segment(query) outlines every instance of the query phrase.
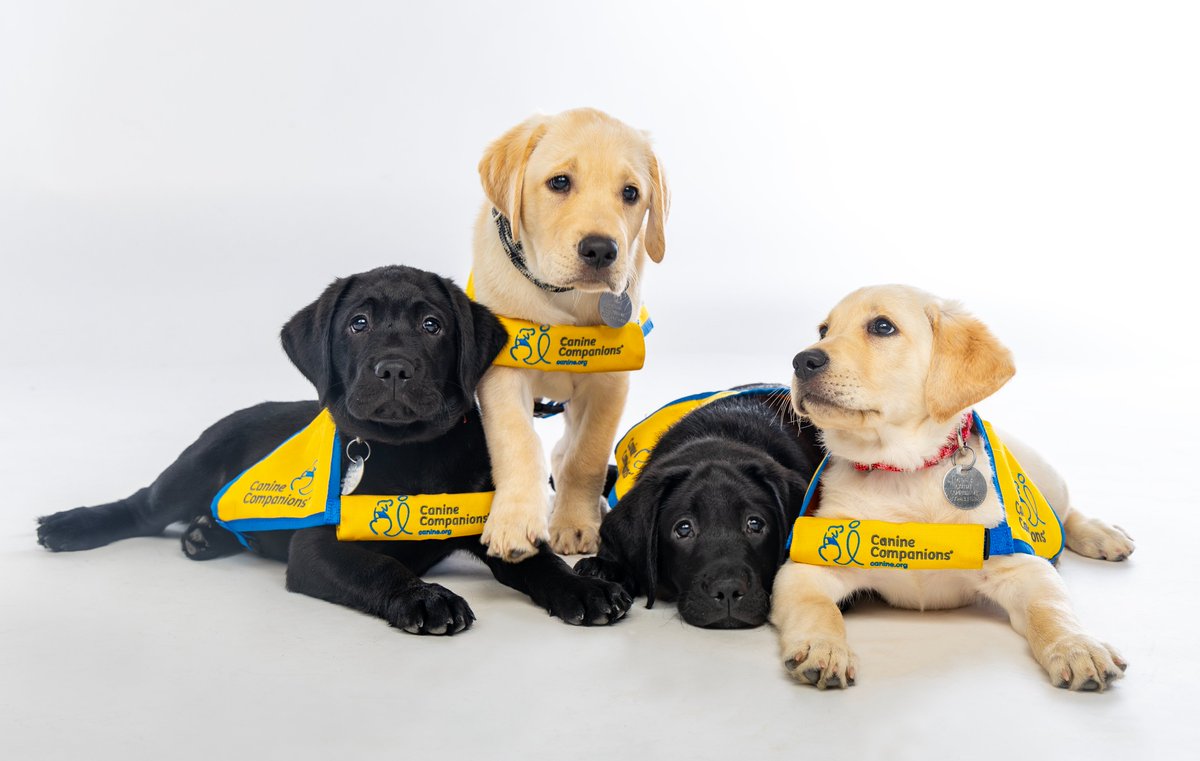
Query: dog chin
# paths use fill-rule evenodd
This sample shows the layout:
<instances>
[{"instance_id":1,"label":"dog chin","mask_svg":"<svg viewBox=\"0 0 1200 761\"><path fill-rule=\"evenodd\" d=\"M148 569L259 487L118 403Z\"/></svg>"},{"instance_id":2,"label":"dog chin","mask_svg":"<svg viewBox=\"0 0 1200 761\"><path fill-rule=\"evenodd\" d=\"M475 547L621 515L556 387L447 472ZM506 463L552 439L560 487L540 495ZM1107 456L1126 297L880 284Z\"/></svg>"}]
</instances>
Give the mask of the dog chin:
<instances>
[{"instance_id":1,"label":"dog chin","mask_svg":"<svg viewBox=\"0 0 1200 761\"><path fill-rule=\"evenodd\" d=\"M392 401L381 405L347 403L330 408L336 424L345 436L392 444L413 443L437 438L451 429L461 417L441 404L415 408Z\"/></svg>"},{"instance_id":2,"label":"dog chin","mask_svg":"<svg viewBox=\"0 0 1200 761\"><path fill-rule=\"evenodd\" d=\"M569 286L576 290L587 293L602 293L607 292L617 294L621 293L626 289L623 287L619 288L607 279L584 276L574 279Z\"/></svg>"},{"instance_id":3,"label":"dog chin","mask_svg":"<svg viewBox=\"0 0 1200 761\"><path fill-rule=\"evenodd\" d=\"M756 606L750 610L740 610L736 614L725 612L699 609L700 606L691 605L685 600L678 605L679 612L684 621L690 625L700 628L719 629L742 629L755 628L767 622L769 610L766 605Z\"/></svg>"},{"instance_id":4,"label":"dog chin","mask_svg":"<svg viewBox=\"0 0 1200 761\"><path fill-rule=\"evenodd\" d=\"M817 393L793 390L792 399L792 406L798 414L809 419L812 423L821 428L856 428L867 424L876 411L848 407Z\"/></svg>"}]
</instances>

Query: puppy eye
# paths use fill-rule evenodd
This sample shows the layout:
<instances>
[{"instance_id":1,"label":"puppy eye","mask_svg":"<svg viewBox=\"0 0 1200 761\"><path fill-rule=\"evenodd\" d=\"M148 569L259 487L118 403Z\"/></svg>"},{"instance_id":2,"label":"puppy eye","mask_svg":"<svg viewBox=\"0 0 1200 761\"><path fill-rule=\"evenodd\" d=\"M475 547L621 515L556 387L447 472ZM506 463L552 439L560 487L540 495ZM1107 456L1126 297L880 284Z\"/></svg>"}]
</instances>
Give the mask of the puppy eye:
<instances>
[{"instance_id":1,"label":"puppy eye","mask_svg":"<svg viewBox=\"0 0 1200 761\"><path fill-rule=\"evenodd\" d=\"M874 335L881 336L890 336L895 334L899 331L891 321L884 317L876 317L868 326L868 332Z\"/></svg>"},{"instance_id":2,"label":"puppy eye","mask_svg":"<svg viewBox=\"0 0 1200 761\"><path fill-rule=\"evenodd\" d=\"M432 335L436 335L440 333L442 329L441 323L435 318L431 316L425 318L422 324L422 329L426 332Z\"/></svg>"},{"instance_id":3,"label":"puppy eye","mask_svg":"<svg viewBox=\"0 0 1200 761\"><path fill-rule=\"evenodd\" d=\"M819 338L823 339L827 336L828 330L828 325L823 324L818 327Z\"/></svg>"},{"instance_id":4,"label":"puppy eye","mask_svg":"<svg viewBox=\"0 0 1200 761\"><path fill-rule=\"evenodd\" d=\"M571 182L569 177L565 175L557 175L548 180L547 185L553 192L563 193L567 192L571 186Z\"/></svg>"},{"instance_id":5,"label":"puppy eye","mask_svg":"<svg viewBox=\"0 0 1200 761\"><path fill-rule=\"evenodd\" d=\"M622 194L625 202L631 204L636 202L640 196L638 189L630 184L624 187Z\"/></svg>"},{"instance_id":6,"label":"puppy eye","mask_svg":"<svg viewBox=\"0 0 1200 761\"><path fill-rule=\"evenodd\" d=\"M691 537L694 533L694 529L691 522L688 520L681 520L675 524L673 531L676 537L683 539Z\"/></svg>"},{"instance_id":7,"label":"puppy eye","mask_svg":"<svg viewBox=\"0 0 1200 761\"><path fill-rule=\"evenodd\" d=\"M352 332L356 333L360 333L368 330L370 326L368 318L364 315L359 314L353 317L350 322L349 327Z\"/></svg>"},{"instance_id":8,"label":"puppy eye","mask_svg":"<svg viewBox=\"0 0 1200 761\"><path fill-rule=\"evenodd\" d=\"M765 529L766 525L765 521L761 518L757 516L752 516L747 519L746 524L747 530L753 533L760 533Z\"/></svg>"}]
</instances>

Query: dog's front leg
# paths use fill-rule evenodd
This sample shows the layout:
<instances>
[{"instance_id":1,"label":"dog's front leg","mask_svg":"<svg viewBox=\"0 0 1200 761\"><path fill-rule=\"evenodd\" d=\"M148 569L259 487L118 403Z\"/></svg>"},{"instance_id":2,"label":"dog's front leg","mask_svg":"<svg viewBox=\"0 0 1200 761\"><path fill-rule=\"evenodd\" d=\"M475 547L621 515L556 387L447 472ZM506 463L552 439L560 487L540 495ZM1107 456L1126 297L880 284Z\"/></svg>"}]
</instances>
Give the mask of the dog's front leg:
<instances>
[{"instance_id":1,"label":"dog's front leg","mask_svg":"<svg viewBox=\"0 0 1200 761\"><path fill-rule=\"evenodd\" d=\"M1122 675L1127 664L1112 647L1085 634L1074 614L1063 582L1051 564L1036 556L1019 554L989 559L985 562L979 588L980 593L1000 605L1009 613L1012 628L1026 637L1036 659L1048 673L1055 686L1076 690L1103 690Z\"/></svg>"},{"instance_id":2,"label":"dog's front leg","mask_svg":"<svg viewBox=\"0 0 1200 761\"><path fill-rule=\"evenodd\" d=\"M555 500L550 522L550 546L560 554L594 553L598 549L603 500L602 493L606 478L609 458L629 389L628 372L583 375L576 383L566 411L566 433L554 450Z\"/></svg>"},{"instance_id":3,"label":"dog's front leg","mask_svg":"<svg viewBox=\"0 0 1200 761\"><path fill-rule=\"evenodd\" d=\"M847 642L844 620L837 604L854 590L845 577L853 572L789 562L780 569L775 581L772 599L771 621L778 631L782 658L786 669L800 683L813 685L822 690L828 687L847 687L853 685L856 677L857 661Z\"/></svg>"},{"instance_id":4,"label":"dog's front leg","mask_svg":"<svg viewBox=\"0 0 1200 761\"><path fill-rule=\"evenodd\" d=\"M321 527L297 530L289 546L286 589L356 609L384 619L393 626L415 634L452 635L469 627L476 618L464 599L441 585L425 582L405 565L394 558L356 542L338 542L333 527ZM432 546L427 549L435 556L424 560L430 566L440 551L444 557L444 548Z\"/></svg>"},{"instance_id":5,"label":"dog's front leg","mask_svg":"<svg viewBox=\"0 0 1200 761\"><path fill-rule=\"evenodd\" d=\"M548 505L548 476L541 442L535 430L532 416L533 398L527 371L494 366L485 374L478 387L483 424L491 461L496 493L481 539L488 548L488 554L510 562L517 562L537 553L537 543L548 541L547 519Z\"/></svg>"}]
</instances>

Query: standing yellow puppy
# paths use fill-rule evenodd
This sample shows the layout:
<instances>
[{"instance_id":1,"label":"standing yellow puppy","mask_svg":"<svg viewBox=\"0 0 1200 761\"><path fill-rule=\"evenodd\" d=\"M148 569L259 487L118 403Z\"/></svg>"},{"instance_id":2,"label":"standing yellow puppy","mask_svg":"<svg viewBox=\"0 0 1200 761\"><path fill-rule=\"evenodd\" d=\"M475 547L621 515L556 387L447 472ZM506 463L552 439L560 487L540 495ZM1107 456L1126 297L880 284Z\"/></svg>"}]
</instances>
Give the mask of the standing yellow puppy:
<instances>
[{"instance_id":1,"label":"standing yellow puppy","mask_svg":"<svg viewBox=\"0 0 1200 761\"><path fill-rule=\"evenodd\" d=\"M507 321L511 342L478 387L496 489L492 510L482 537L490 555L516 562L534 553L537 542L548 541L556 552L567 554L596 552L607 462L628 392L628 370L642 366L641 274L647 255L656 262L663 260L668 194L662 171L646 135L594 109L578 109L551 116L535 116L508 131L488 147L478 167L487 201L478 215L474 239L473 296ZM550 517L545 457L531 417L534 401L543 398L566 403L566 433L552 451L555 500Z\"/></svg>"},{"instance_id":2,"label":"standing yellow puppy","mask_svg":"<svg viewBox=\"0 0 1200 761\"><path fill-rule=\"evenodd\" d=\"M799 518L793 531L790 562L777 574L770 617L778 629L784 665L798 681L821 688L853 685L857 669L837 604L859 590L875 590L893 606L921 609L954 608L985 598L1003 607L1057 687L1103 690L1126 669L1116 650L1086 634L1073 613L1063 584L1051 562L1065 546L1088 557L1123 561L1135 547L1124 531L1084 516L1071 507L1065 482L1042 458L974 414L971 407L1000 388L1015 373L1011 355L982 324L955 305L908 287L885 286L861 289L837 304L820 330L820 341L794 357L793 407L820 427L829 456L819 476L819 510Z\"/></svg>"}]
</instances>

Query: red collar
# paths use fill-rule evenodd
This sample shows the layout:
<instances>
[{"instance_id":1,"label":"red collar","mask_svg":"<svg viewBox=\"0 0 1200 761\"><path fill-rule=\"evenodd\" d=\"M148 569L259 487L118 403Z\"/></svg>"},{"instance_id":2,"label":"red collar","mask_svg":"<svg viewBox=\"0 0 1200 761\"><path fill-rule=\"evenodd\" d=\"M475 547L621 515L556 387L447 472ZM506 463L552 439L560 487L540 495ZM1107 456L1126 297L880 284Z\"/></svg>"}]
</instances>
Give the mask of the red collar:
<instances>
[{"instance_id":1,"label":"red collar","mask_svg":"<svg viewBox=\"0 0 1200 761\"><path fill-rule=\"evenodd\" d=\"M961 429L947 437L947 443L943 445L933 457L927 458L919 468L902 468L885 463L864 464L856 462L851 463L857 471L867 471L880 470L892 472L914 472L935 466L958 451L960 447L960 442L965 442L968 438L972 429L973 416L971 411L963 414Z\"/></svg>"}]
</instances>

